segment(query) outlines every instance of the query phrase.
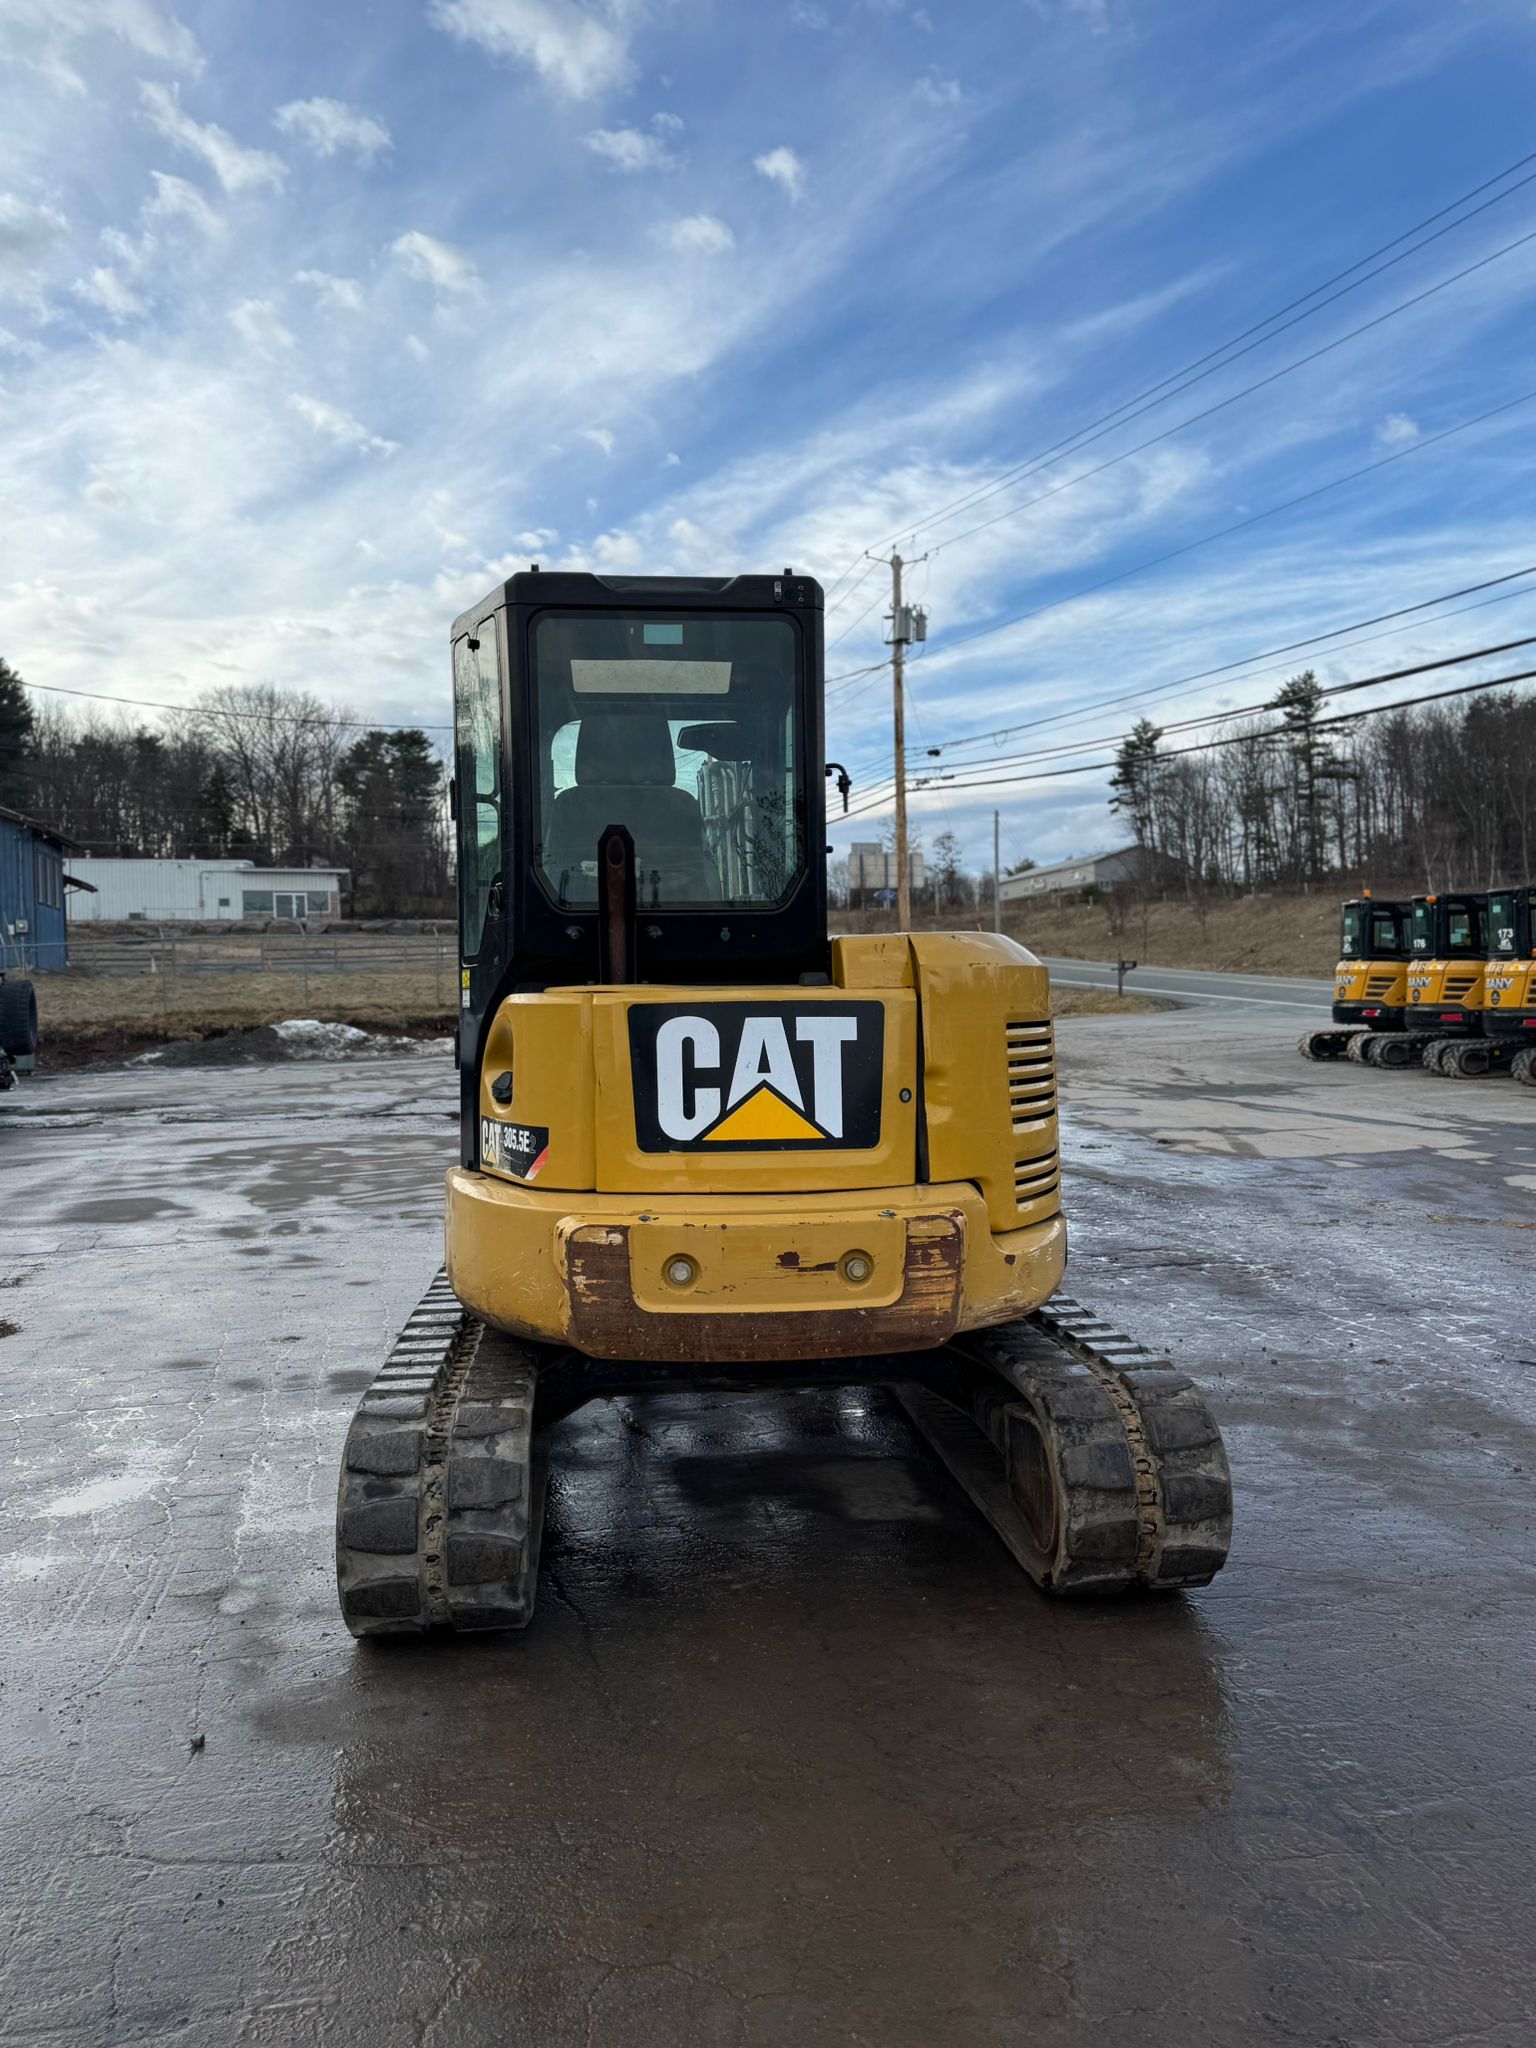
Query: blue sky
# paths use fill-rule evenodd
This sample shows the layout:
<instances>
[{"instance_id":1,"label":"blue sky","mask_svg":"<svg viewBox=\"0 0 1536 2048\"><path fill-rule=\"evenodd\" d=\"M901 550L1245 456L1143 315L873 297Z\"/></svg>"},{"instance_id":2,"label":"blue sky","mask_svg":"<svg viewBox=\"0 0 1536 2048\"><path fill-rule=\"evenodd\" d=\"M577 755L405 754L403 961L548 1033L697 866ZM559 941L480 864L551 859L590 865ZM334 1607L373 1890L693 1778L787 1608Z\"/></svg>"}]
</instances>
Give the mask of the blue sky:
<instances>
[{"instance_id":1,"label":"blue sky","mask_svg":"<svg viewBox=\"0 0 1536 2048\"><path fill-rule=\"evenodd\" d=\"M1137 454L1133 447L1536 229L1534 183L1192 389L962 515L931 515L1165 377L1536 149L1536 10L1528 0L1030 0L912 8L902 0L480 0L270 1L0 0L0 649L32 682L180 703L213 682L269 679L303 686L373 721L444 722L447 622L497 575L528 561L668 573L807 567L830 586L831 749L872 790L889 764L886 680L853 672L881 658L881 576L860 551L901 536L932 634L912 672L914 748L1058 713L1041 744L1113 735L1129 715L1083 707L1133 688L1167 718L1260 699L1286 672L1178 685L1194 672L1536 561L1536 403L1432 444L1432 437L1536 387L1536 243L1514 250L1376 329ZM928 838L952 824L979 865L1001 803L1005 854L1049 859L1115 841L1102 772L915 799ZM1315 660L1327 681L1536 630L1536 595ZM1157 568L1124 572L1331 479L1405 450L1404 460ZM838 845L879 831L874 811L833 830ZM1017 739L950 758L1013 755Z\"/></svg>"}]
</instances>

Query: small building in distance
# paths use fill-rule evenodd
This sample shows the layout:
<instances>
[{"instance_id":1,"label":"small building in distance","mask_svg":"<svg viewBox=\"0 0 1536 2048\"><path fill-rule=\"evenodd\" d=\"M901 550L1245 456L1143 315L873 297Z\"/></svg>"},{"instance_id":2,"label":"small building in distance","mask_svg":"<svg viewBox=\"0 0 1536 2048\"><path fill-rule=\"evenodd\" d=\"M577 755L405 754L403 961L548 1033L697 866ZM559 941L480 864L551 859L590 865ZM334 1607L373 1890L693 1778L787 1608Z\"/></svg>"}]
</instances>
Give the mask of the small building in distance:
<instances>
[{"instance_id":1,"label":"small building in distance","mask_svg":"<svg viewBox=\"0 0 1536 2048\"><path fill-rule=\"evenodd\" d=\"M63 968L67 963L64 856L75 844L60 833L16 811L0 805L0 969L14 973Z\"/></svg>"},{"instance_id":2,"label":"small building in distance","mask_svg":"<svg viewBox=\"0 0 1536 2048\"><path fill-rule=\"evenodd\" d=\"M1185 875L1183 863L1135 844L1115 851L1063 861L1001 878L1000 892L1003 903L1026 901L1039 896L1079 892L1091 889L1107 891L1121 885L1141 883L1163 888L1183 882Z\"/></svg>"},{"instance_id":3,"label":"small building in distance","mask_svg":"<svg viewBox=\"0 0 1536 2048\"><path fill-rule=\"evenodd\" d=\"M197 860L91 857L72 862L73 871L95 890L75 907L76 922L142 922L153 923L237 921L249 917L322 920L338 918L348 870L334 867L260 868L245 858Z\"/></svg>"}]
</instances>

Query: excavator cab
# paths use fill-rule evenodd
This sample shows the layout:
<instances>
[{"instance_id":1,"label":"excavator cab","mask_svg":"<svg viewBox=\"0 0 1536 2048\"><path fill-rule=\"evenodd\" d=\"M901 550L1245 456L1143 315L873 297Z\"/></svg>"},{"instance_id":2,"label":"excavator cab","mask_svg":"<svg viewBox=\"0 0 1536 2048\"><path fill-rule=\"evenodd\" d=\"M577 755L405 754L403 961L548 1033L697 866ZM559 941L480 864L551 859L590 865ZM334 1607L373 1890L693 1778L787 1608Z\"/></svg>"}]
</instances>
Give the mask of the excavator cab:
<instances>
[{"instance_id":1,"label":"excavator cab","mask_svg":"<svg viewBox=\"0 0 1536 2048\"><path fill-rule=\"evenodd\" d=\"M1344 902L1341 913L1340 958L1336 971L1332 1012L1335 1024L1367 1027L1374 1032L1403 1030L1407 996L1407 970L1411 957L1411 905L1408 901L1377 899L1368 894Z\"/></svg>"},{"instance_id":2,"label":"excavator cab","mask_svg":"<svg viewBox=\"0 0 1536 2048\"><path fill-rule=\"evenodd\" d=\"M446 1182L445 1265L361 1402L346 1441L338 1504L337 1564L342 1613L356 1635L523 1626L532 1611L550 1429L586 1401L668 1392L863 1383L889 1388L1035 1582L1057 1593L1198 1586L1222 1566L1230 1537L1231 1485L1219 1431L1189 1380L1057 1294L1066 1258L1049 977L1032 955L1000 934L828 935L822 730L822 591L804 575L640 579L528 571L496 587L452 627L461 964L458 1021L461 1145Z\"/></svg>"},{"instance_id":3,"label":"excavator cab","mask_svg":"<svg viewBox=\"0 0 1536 2048\"><path fill-rule=\"evenodd\" d=\"M1484 1030L1491 1039L1516 1040L1527 1046L1536 1045L1536 887L1528 885L1489 892L1487 931L1488 952L1485 982ZM1532 1064L1526 1060L1522 1073L1523 1079Z\"/></svg>"},{"instance_id":4,"label":"excavator cab","mask_svg":"<svg viewBox=\"0 0 1536 2048\"><path fill-rule=\"evenodd\" d=\"M1407 976L1411 1021L1415 1029L1433 1031L1436 1036L1481 1035L1487 950L1488 896L1477 892L1416 896L1412 899L1411 960Z\"/></svg>"}]
</instances>

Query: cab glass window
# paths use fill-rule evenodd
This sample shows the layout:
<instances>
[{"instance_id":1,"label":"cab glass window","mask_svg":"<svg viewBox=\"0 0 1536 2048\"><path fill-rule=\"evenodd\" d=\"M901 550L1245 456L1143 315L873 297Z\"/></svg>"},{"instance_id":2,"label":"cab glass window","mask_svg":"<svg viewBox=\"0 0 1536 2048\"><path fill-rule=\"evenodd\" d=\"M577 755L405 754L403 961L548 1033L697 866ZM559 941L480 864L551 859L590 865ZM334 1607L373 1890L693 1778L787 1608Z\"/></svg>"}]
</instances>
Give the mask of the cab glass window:
<instances>
[{"instance_id":1,"label":"cab glass window","mask_svg":"<svg viewBox=\"0 0 1536 2048\"><path fill-rule=\"evenodd\" d=\"M1371 949L1376 958L1401 951L1401 928L1398 913L1384 908L1374 908L1371 914Z\"/></svg>"},{"instance_id":2,"label":"cab glass window","mask_svg":"<svg viewBox=\"0 0 1536 2048\"><path fill-rule=\"evenodd\" d=\"M1343 910L1341 925L1341 952L1346 957L1357 957L1361 951L1362 929L1362 912L1358 906L1350 905Z\"/></svg>"},{"instance_id":3,"label":"cab glass window","mask_svg":"<svg viewBox=\"0 0 1536 2048\"><path fill-rule=\"evenodd\" d=\"M1511 958L1516 950L1516 900L1513 892L1495 892L1489 898L1489 948L1491 953Z\"/></svg>"},{"instance_id":4,"label":"cab glass window","mask_svg":"<svg viewBox=\"0 0 1536 2048\"><path fill-rule=\"evenodd\" d=\"M1452 903L1446 908L1447 951L1452 954L1482 953L1483 945L1480 922L1474 906L1464 903Z\"/></svg>"},{"instance_id":5,"label":"cab glass window","mask_svg":"<svg viewBox=\"0 0 1536 2048\"><path fill-rule=\"evenodd\" d=\"M805 803L797 631L788 619L690 614L674 617L548 613L532 629L536 801L535 864L544 888L561 905L590 905L596 901L599 841L609 825L625 826L635 841L637 903L640 908L770 907L785 900L805 871Z\"/></svg>"},{"instance_id":6,"label":"cab glass window","mask_svg":"<svg viewBox=\"0 0 1536 2048\"><path fill-rule=\"evenodd\" d=\"M1435 904L1423 901L1415 901L1412 914L1412 943L1414 951L1427 956L1432 954L1433 948Z\"/></svg>"},{"instance_id":7,"label":"cab glass window","mask_svg":"<svg viewBox=\"0 0 1536 2048\"><path fill-rule=\"evenodd\" d=\"M454 646L455 744L461 950L464 960L475 960L480 953L492 891L501 876L504 828L501 776L501 699L495 618L491 618Z\"/></svg>"}]
</instances>

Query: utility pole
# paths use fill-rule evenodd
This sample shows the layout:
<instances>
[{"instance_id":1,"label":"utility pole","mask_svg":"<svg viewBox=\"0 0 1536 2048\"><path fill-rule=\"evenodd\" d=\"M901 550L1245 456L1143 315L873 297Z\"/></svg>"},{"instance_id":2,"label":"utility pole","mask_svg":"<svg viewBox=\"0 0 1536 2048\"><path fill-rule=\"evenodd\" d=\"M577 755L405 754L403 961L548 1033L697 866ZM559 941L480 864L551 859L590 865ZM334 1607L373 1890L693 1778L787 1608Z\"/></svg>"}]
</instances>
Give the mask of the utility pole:
<instances>
[{"instance_id":1,"label":"utility pole","mask_svg":"<svg viewBox=\"0 0 1536 2048\"><path fill-rule=\"evenodd\" d=\"M900 932L910 931L911 915L905 772L904 652L905 642L902 612L902 557L893 551L890 561L892 576L892 662L895 798L895 850L897 869L897 927Z\"/></svg>"},{"instance_id":2,"label":"utility pole","mask_svg":"<svg viewBox=\"0 0 1536 2048\"><path fill-rule=\"evenodd\" d=\"M895 859L897 870L897 928L908 931L911 920L911 865L908 847L904 682L905 647L911 640L926 641L928 620L922 607L906 607L903 602L903 559L897 552L888 559L892 577L891 633L889 637L892 653L893 720L895 803Z\"/></svg>"},{"instance_id":3,"label":"utility pole","mask_svg":"<svg viewBox=\"0 0 1536 2048\"><path fill-rule=\"evenodd\" d=\"M1003 929L1001 905L1000 844L1000 810L994 809L994 845L993 900L994 930L1000 934Z\"/></svg>"}]
</instances>

